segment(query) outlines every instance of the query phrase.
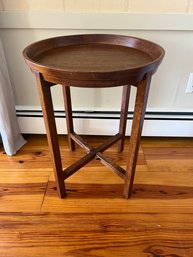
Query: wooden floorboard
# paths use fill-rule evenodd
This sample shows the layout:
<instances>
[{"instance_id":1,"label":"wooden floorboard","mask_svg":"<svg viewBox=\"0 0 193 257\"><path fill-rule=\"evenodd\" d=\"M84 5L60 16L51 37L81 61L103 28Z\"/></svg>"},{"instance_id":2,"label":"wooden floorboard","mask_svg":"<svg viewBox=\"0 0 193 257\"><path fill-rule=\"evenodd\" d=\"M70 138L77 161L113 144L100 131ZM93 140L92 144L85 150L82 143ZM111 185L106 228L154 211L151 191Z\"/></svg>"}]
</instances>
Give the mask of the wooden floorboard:
<instances>
[{"instance_id":1,"label":"wooden floorboard","mask_svg":"<svg viewBox=\"0 0 193 257\"><path fill-rule=\"evenodd\" d=\"M61 257L151 257L193 257L193 138L143 138L140 146L134 187L132 197L127 200L122 198L123 180L95 159L79 171L66 180L67 198L63 199L58 199L46 138L38 135L26 137L28 142L16 155L11 157L6 155L1 146L0 153L0 257L50 257L54 256ZM86 153L77 146L76 152L69 152L66 137L59 136L64 169ZM127 138L124 153L117 153L117 144L104 153L111 159L125 169L129 139ZM89 143L95 147L105 142L106 137L86 137Z\"/></svg>"}]
</instances>

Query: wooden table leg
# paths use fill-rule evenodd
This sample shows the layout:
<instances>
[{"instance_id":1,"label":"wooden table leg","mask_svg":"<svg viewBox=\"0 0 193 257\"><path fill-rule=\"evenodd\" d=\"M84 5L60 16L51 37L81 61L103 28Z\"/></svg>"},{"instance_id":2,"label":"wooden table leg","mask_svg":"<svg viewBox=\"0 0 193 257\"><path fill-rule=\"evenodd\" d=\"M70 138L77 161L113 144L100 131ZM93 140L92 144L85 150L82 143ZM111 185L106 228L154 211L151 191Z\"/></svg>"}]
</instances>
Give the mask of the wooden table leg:
<instances>
[{"instance_id":1,"label":"wooden table leg","mask_svg":"<svg viewBox=\"0 0 193 257\"><path fill-rule=\"evenodd\" d=\"M141 135L144 119L147 102L149 90L150 85L151 77L152 76L148 75L145 80L141 81L137 86L137 92L135 104L134 114L131 133L130 141L129 146L128 160L127 165L125 179L124 190L123 194L125 198L129 198L131 196L134 178L135 174L135 170L137 161L139 147L140 143Z\"/></svg>"},{"instance_id":2,"label":"wooden table leg","mask_svg":"<svg viewBox=\"0 0 193 257\"><path fill-rule=\"evenodd\" d=\"M63 172L62 167L60 152L57 133L54 114L53 106L50 87L50 83L45 81L42 76L42 75L38 73L37 72L36 77L38 88L43 113L45 125L46 127L47 136L49 148L50 151L54 169L56 182L57 190L59 197L62 198L66 196L64 181L62 173Z\"/></svg>"},{"instance_id":3,"label":"wooden table leg","mask_svg":"<svg viewBox=\"0 0 193 257\"><path fill-rule=\"evenodd\" d=\"M64 104L65 106L66 122L67 127L68 141L71 152L75 150L75 143L73 139L71 137L71 133L75 132L74 131L73 125L72 110L71 96L70 92L70 88L69 86L65 86L63 85Z\"/></svg>"},{"instance_id":4,"label":"wooden table leg","mask_svg":"<svg viewBox=\"0 0 193 257\"><path fill-rule=\"evenodd\" d=\"M125 135L127 120L128 113L128 109L130 93L131 86L129 85L125 85L127 86L123 86L122 98L121 109L120 121L119 128L119 134L123 135L122 136L121 140L119 141L118 148L118 152L122 152L124 148Z\"/></svg>"}]
</instances>

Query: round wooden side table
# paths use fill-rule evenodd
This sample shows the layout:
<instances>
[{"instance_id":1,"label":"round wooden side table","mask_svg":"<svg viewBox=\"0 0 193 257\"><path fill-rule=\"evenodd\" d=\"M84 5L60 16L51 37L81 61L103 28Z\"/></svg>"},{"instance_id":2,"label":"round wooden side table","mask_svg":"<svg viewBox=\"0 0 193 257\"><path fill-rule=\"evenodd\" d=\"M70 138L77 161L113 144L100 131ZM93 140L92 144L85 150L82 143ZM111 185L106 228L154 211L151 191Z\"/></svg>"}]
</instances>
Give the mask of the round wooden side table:
<instances>
[{"instance_id":1,"label":"round wooden side table","mask_svg":"<svg viewBox=\"0 0 193 257\"><path fill-rule=\"evenodd\" d=\"M48 142L54 169L58 195L62 198L66 195L64 180L70 176L93 159L97 158L104 164L112 168L118 175L124 179L124 187L123 194L126 199L131 196L139 147L142 129L150 85L151 76L156 71L164 56L164 51L162 47L152 42L138 38L128 36L101 34L88 34L86 35L80 35L64 36L47 39L33 43L24 49L23 54L26 62L36 77L46 129ZM70 86L79 87L94 88L123 86L119 132L105 143L95 148L87 143L78 135L74 132L72 114L72 107L70 93ZM69 145L71 150L75 151L75 142L85 149L87 154L82 158L67 168L63 170L62 166L52 100L51 92L50 88L57 84L61 84L63 89L67 128ZM126 126L130 91L131 85L137 88L135 104L126 170L119 166L102 153L116 142L119 142L118 147L119 152L123 151Z\"/></svg>"}]
</instances>

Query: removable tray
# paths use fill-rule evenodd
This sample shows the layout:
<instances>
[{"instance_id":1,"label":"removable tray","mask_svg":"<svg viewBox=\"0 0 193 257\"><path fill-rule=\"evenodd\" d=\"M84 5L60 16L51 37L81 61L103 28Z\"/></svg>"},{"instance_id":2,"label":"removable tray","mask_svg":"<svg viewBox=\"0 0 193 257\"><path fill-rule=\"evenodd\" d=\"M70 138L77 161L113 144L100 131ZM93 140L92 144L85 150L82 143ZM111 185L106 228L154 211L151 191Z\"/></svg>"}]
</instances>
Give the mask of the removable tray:
<instances>
[{"instance_id":1,"label":"removable tray","mask_svg":"<svg viewBox=\"0 0 193 257\"><path fill-rule=\"evenodd\" d=\"M152 42L138 38L126 36L114 35L89 34L87 35L77 35L52 38L36 42L27 47L23 52L24 57L27 63L33 71L39 72L43 75L44 79L53 83L59 83L73 86L90 87L100 87L117 86L130 83L131 84L135 84L142 80L147 73L154 73L162 60L164 55L164 51L162 47Z\"/></svg>"}]
</instances>

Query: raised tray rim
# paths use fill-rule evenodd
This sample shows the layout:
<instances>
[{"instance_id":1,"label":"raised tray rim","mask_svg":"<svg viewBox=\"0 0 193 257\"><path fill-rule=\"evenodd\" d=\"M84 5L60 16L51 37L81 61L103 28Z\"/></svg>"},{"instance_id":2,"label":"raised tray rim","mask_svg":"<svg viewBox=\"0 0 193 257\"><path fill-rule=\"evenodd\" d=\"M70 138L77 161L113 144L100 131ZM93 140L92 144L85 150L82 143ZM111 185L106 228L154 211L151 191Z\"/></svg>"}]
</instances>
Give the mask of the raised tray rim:
<instances>
[{"instance_id":1,"label":"raised tray rim","mask_svg":"<svg viewBox=\"0 0 193 257\"><path fill-rule=\"evenodd\" d=\"M41 63L34 60L28 56L28 52L30 48L32 48L36 45L47 41L56 41L61 39L64 38L68 39L78 37L110 37L115 39L120 37L123 38L127 39L136 40L140 42L151 44L155 46L159 49L161 54L158 58L154 59L151 61L146 63L146 64L135 67L134 68L112 71L106 72L108 71L95 71L91 72L83 71L79 71L78 73L94 73L98 74L103 73L108 73L130 71L140 69L148 66L155 63L161 59L162 60L165 54L165 50L158 44L148 40L136 37L123 35L111 34L78 34L74 35L67 35L55 37L48 38L34 42L27 46L23 51L23 55L25 60L29 63L37 66L44 69L55 70L66 72L71 72L76 73L75 71L72 71L58 67L55 67L47 65L41 64ZM89 42L84 41L83 43L85 44L89 44ZM104 42L98 42L94 44L101 43L99 44L103 43L104 45ZM117 44L121 46L128 47L126 46L121 44ZM139 48L133 47L134 49L138 49ZM72 44L75 45L79 45L77 44ZM113 45L117 45L115 44L110 44ZM51 48L54 49L55 47ZM148 52L143 51L146 53Z\"/></svg>"},{"instance_id":2,"label":"raised tray rim","mask_svg":"<svg viewBox=\"0 0 193 257\"><path fill-rule=\"evenodd\" d=\"M23 51L23 55L26 62L29 67L34 74L41 74L45 80L54 84L58 84L69 85L77 87L112 87L124 85L129 84L136 85L145 78L147 74L151 75L155 73L158 67L162 61L165 54L164 49L159 45L151 41L135 37L125 35L109 34L77 34L73 35L69 35L54 37L49 38L38 41L27 46ZM70 41L75 38L81 40L82 43L88 43L88 39L95 43L96 43L96 39L103 43L110 42L107 40L115 40L120 45L122 45L121 42L129 42L129 46L139 44L141 48L146 47L147 49L147 44L150 46L148 51L152 53L152 49L156 50L155 52L156 58L146 64L138 66L133 68L117 70L107 71L78 71L69 70L62 68L45 65L39 63L29 57L29 52L34 46L38 52L39 50L39 45L43 45L48 42L54 45L57 42L64 39ZM104 41L100 41L101 39ZM109 44L113 44L112 42ZM58 48L58 42L57 45Z\"/></svg>"}]
</instances>

